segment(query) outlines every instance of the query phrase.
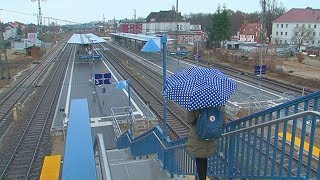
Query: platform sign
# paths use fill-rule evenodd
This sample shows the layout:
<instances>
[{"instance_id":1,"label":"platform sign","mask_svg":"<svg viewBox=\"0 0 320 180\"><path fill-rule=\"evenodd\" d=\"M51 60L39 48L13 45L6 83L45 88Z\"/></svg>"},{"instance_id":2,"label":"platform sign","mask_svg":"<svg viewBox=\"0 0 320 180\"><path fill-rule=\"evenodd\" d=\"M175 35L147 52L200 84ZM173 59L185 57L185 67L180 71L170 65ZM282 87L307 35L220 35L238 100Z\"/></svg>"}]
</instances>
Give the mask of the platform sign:
<instances>
[{"instance_id":1,"label":"platform sign","mask_svg":"<svg viewBox=\"0 0 320 180\"><path fill-rule=\"evenodd\" d=\"M111 84L111 79L104 79L104 84Z\"/></svg>"},{"instance_id":2,"label":"platform sign","mask_svg":"<svg viewBox=\"0 0 320 180\"><path fill-rule=\"evenodd\" d=\"M111 73L105 73L101 74L95 74L95 85L110 84L111 84Z\"/></svg>"},{"instance_id":3,"label":"platform sign","mask_svg":"<svg viewBox=\"0 0 320 180\"><path fill-rule=\"evenodd\" d=\"M103 84L103 80L101 79L95 79L95 85L102 85Z\"/></svg>"},{"instance_id":4,"label":"platform sign","mask_svg":"<svg viewBox=\"0 0 320 180\"><path fill-rule=\"evenodd\" d=\"M257 75L262 74L266 74L266 69L267 71L266 66L267 65L255 65L255 67L254 74Z\"/></svg>"},{"instance_id":5,"label":"platform sign","mask_svg":"<svg viewBox=\"0 0 320 180\"><path fill-rule=\"evenodd\" d=\"M111 79L111 73L104 73L104 78L107 79L105 78Z\"/></svg>"}]
</instances>

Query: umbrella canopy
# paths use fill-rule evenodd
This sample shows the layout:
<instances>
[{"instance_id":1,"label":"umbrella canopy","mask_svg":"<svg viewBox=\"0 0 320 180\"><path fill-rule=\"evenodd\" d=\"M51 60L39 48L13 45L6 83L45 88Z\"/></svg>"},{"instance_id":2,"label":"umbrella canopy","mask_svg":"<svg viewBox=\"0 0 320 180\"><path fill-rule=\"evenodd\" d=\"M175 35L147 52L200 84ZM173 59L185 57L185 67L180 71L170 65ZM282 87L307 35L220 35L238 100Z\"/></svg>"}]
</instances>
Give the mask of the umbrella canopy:
<instances>
[{"instance_id":1,"label":"umbrella canopy","mask_svg":"<svg viewBox=\"0 0 320 180\"><path fill-rule=\"evenodd\" d=\"M224 74L218 70L209 68L197 67L190 67L172 75L166 79L165 90L165 97L170 99L176 102L188 110L194 110L209 107L219 106L223 105L227 102L234 90L236 90L237 86L234 81Z\"/></svg>"}]
</instances>

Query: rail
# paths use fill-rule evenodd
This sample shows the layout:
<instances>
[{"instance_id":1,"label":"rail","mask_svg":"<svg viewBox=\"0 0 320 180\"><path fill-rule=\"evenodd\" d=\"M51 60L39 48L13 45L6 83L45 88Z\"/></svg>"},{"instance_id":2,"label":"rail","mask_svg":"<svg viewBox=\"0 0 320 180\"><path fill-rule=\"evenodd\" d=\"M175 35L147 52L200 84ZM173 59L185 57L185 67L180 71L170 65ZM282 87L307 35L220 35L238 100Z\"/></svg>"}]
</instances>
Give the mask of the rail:
<instances>
[{"instance_id":1,"label":"rail","mask_svg":"<svg viewBox=\"0 0 320 180\"><path fill-rule=\"evenodd\" d=\"M103 180L112 180L110 168L108 161L108 158L106 152L106 148L104 142L103 134L99 133L96 136L94 143L94 152L98 151L100 164L100 168Z\"/></svg>"},{"instance_id":2,"label":"rail","mask_svg":"<svg viewBox=\"0 0 320 180\"><path fill-rule=\"evenodd\" d=\"M314 115L319 117L320 119L320 112L314 111L306 111L302 112L295 114L284 117L274 120L258 124L259 125L253 125L253 126L240 129L230 132L229 132L222 134L222 137L226 137L239 134L240 133L247 132L252 130L269 126L279 123L280 123L297 118L299 118L310 115Z\"/></svg>"}]
</instances>

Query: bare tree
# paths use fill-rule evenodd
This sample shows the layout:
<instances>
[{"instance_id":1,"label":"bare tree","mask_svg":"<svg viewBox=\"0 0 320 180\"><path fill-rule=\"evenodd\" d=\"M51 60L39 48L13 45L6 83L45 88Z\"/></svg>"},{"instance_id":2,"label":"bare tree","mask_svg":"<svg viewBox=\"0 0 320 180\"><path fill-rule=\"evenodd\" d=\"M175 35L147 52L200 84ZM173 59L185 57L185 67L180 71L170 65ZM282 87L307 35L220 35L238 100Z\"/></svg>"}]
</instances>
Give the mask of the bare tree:
<instances>
[{"instance_id":1,"label":"bare tree","mask_svg":"<svg viewBox=\"0 0 320 180\"><path fill-rule=\"evenodd\" d=\"M309 45L313 40L314 42L315 33L314 29L310 28L306 28L305 26L299 26L294 29L294 33L292 39L291 37L291 42L294 42L297 46L299 51L301 50L301 46L305 43Z\"/></svg>"},{"instance_id":2,"label":"bare tree","mask_svg":"<svg viewBox=\"0 0 320 180\"><path fill-rule=\"evenodd\" d=\"M278 2L278 0L266 0L266 12L265 16L266 23L265 21L267 37L268 37L270 41L270 38L272 30L272 21L284 14L286 11L286 10L282 2ZM263 0L260 0L261 7L263 4Z\"/></svg>"}]
</instances>

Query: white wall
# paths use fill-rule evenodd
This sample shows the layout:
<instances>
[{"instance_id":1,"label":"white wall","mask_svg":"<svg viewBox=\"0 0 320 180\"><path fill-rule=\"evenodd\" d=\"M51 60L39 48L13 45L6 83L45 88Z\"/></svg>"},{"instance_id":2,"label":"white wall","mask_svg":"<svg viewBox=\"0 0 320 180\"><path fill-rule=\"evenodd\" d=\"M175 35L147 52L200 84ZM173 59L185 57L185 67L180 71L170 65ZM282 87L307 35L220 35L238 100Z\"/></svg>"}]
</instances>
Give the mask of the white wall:
<instances>
[{"instance_id":1,"label":"white wall","mask_svg":"<svg viewBox=\"0 0 320 180\"><path fill-rule=\"evenodd\" d=\"M145 34L153 34L157 32L161 32L176 31L177 22L150 22L148 23L143 23L142 26L142 33ZM179 31L190 31L190 22L180 22L178 23L179 29Z\"/></svg>"},{"instance_id":2,"label":"white wall","mask_svg":"<svg viewBox=\"0 0 320 180\"><path fill-rule=\"evenodd\" d=\"M255 42L254 39L254 35L246 35L240 34L240 39L239 40L243 42Z\"/></svg>"},{"instance_id":3,"label":"white wall","mask_svg":"<svg viewBox=\"0 0 320 180\"><path fill-rule=\"evenodd\" d=\"M271 43L276 44L276 39L278 42L278 44L283 44L287 43L290 44L295 44L295 42L291 40L294 35L294 31L296 27L297 24L298 24L300 28L303 24L307 28L308 28L310 24L310 28L314 29L316 34L315 33L314 44L311 43L313 42L309 42L309 45L314 46L319 46L320 48L320 23L277 23L273 23L272 28L272 39ZM304 46L308 45L305 41L303 44ZM314 25L316 25L316 28L314 28ZM282 35L281 33L282 31Z\"/></svg>"},{"instance_id":4,"label":"white wall","mask_svg":"<svg viewBox=\"0 0 320 180\"><path fill-rule=\"evenodd\" d=\"M17 29L13 28L6 28L5 32L3 33L4 39L5 40L9 39L10 37L15 38L17 35Z\"/></svg>"}]
</instances>

